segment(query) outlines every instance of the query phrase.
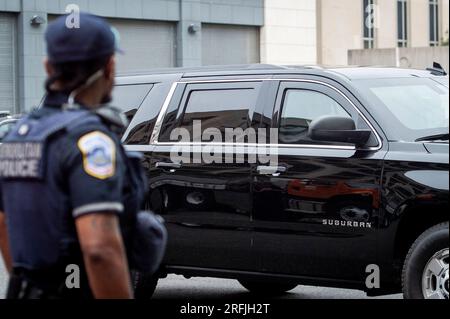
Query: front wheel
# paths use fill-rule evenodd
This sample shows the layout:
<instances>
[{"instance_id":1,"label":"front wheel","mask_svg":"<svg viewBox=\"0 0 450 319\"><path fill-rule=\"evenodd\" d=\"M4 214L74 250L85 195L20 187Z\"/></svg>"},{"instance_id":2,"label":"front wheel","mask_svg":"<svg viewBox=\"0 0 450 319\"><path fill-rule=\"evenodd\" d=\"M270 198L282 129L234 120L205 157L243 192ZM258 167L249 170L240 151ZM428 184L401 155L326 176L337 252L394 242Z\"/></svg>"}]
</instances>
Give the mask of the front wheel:
<instances>
[{"instance_id":1,"label":"front wheel","mask_svg":"<svg viewBox=\"0 0 450 319\"><path fill-rule=\"evenodd\" d=\"M403 285L403 291L405 299L449 299L449 223L447 222L435 226L424 232L414 243L409 251L404 264L402 277Z\"/></svg>"},{"instance_id":2,"label":"front wheel","mask_svg":"<svg viewBox=\"0 0 450 319\"><path fill-rule=\"evenodd\" d=\"M240 284L249 291L254 294L263 295L281 295L297 287L297 284L289 283L284 284L272 283L268 283L260 281L256 281L240 280Z\"/></svg>"}]
</instances>

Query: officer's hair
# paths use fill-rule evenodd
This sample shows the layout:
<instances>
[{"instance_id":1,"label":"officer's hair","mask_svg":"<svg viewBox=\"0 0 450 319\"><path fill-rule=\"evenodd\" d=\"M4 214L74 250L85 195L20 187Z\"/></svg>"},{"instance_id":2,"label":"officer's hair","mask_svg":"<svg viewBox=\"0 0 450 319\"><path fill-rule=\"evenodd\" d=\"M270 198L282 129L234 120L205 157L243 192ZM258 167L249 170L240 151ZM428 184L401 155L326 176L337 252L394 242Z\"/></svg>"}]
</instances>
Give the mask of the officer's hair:
<instances>
[{"instance_id":1,"label":"officer's hair","mask_svg":"<svg viewBox=\"0 0 450 319\"><path fill-rule=\"evenodd\" d=\"M51 86L57 81L61 82L63 92L67 93L71 92L85 83L89 77L99 70L105 67L109 60L111 55L103 56L97 58L84 61L68 62L63 63L51 64L54 70L54 74L48 78L45 84L46 91L48 92L52 91Z\"/></svg>"}]
</instances>

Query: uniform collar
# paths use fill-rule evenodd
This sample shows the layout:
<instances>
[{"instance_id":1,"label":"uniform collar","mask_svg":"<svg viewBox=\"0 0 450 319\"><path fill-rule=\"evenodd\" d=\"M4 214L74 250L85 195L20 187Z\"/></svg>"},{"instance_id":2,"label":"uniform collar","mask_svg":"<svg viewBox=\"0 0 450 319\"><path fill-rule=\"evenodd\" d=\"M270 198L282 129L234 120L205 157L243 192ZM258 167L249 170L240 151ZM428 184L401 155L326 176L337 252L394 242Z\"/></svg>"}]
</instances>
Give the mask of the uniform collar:
<instances>
[{"instance_id":1,"label":"uniform collar","mask_svg":"<svg viewBox=\"0 0 450 319\"><path fill-rule=\"evenodd\" d=\"M69 93L67 93L59 91L50 91L47 95L43 103L44 107L56 108L60 108L63 104L67 103L69 97ZM83 110L87 108L83 105L77 102L78 106L79 104Z\"/></svg>"},{"instance_id":2,"label":"uniform collar","mask_svg":"<svg viewBox=\"0 0 450 319\"><path fill-rule=\"evenodd\" d=\"M101 118L104 123L112 130L118 134L123 134L125 128L128 124L127 120L119 109L112 107L102 107L98 109L93 111L91 111ZM67 103L70 94L58 91L50 91L47 95L43 103L43 107L33 115L39 117L53 112L55 110L61 110L63 104ZM83 104L77 103L81 109L89 110Z\"/></svg>"},{"instance_id":3,"label":"uniform collar","mask_svg":"<svg viewBox=\"0 0 450 319\"><path fill-rule=\"evenodd\" d=\"M63 104L67 102L68 98L69 95L63 92L57 91L50 91L45 98L44 103L43 103L45 107L49 107L60 108Z\"/></svg>"}]
</instances>

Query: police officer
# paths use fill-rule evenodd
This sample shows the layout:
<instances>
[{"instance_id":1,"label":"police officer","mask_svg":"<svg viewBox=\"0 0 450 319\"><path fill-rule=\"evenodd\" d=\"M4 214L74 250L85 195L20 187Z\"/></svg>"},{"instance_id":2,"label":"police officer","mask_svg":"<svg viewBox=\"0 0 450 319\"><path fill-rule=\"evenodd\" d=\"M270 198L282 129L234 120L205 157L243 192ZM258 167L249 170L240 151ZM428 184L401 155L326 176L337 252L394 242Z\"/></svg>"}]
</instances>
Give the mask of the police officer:
<instances>
[{"instance_id":1,"label":"police officer","mask_svg":"<svg viewBox=\"0 0 450 319\"><path fill-rule=\"evenodd\" d=\"M49 25L46 34L48 58L44 65L48 75L46 85L47 95L42 108L33 112L18 123L0 148L0 245L7 267L12 272L6 298L133 298L129 259L132 233L135 221L136 212L143 201L145 190L142 177L137 175L116 134L123 129L124 123L118 111L101 106L111 100L115 71L114 55L117 49L118 35L102 18L81 12L79 28L66 28L66 16L61 17Z\"/></svg>"}]
</instances>

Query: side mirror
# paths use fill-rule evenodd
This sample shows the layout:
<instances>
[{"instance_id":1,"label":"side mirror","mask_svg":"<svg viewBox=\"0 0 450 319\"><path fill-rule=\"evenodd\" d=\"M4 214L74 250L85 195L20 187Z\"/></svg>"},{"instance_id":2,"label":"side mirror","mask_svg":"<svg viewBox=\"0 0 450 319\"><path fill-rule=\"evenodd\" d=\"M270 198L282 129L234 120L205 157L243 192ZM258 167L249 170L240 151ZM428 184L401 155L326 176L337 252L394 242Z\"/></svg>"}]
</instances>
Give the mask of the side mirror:
<instances>
[{"instance_id":1,"label":"side mirror","mask_svg":"<svg viewBox=\"0 0 450 319\"><path fill-rule=\"evenodd\" d=\"M352 144L359 146L366 144L369 139L371 134L371 130L356 130L355 122L351 118L334 116L323 116L312 121L309 127L308 135L311 139L316 141L337 142Z\"/></svg>"}]
</instances>

